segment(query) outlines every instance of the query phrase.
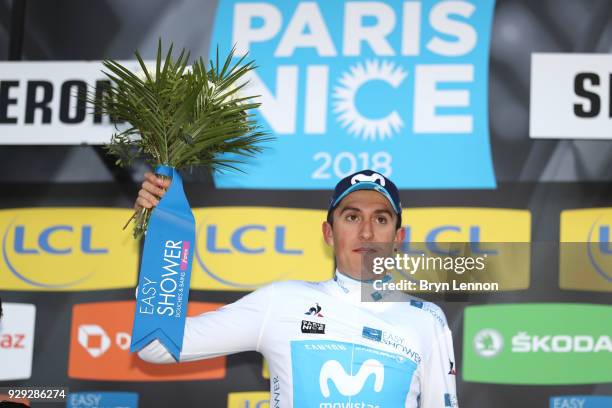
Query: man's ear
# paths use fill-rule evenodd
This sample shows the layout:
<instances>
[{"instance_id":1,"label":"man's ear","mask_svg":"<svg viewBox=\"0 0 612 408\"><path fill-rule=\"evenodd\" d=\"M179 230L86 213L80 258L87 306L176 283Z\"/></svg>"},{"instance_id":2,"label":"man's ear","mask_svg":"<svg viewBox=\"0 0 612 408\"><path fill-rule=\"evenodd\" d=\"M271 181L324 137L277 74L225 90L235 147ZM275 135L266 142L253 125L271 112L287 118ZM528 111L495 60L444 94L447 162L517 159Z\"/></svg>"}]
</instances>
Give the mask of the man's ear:
<instances>
[{"instance_id":1,"label":"man's ear","mask_svg":"<svg viewBox=\"0 0 612 408\"><path fill-rule=\"evenodd\" d=\"M394 242L397 244L401 244L404 240L406 235L406 232L404 227L402 227L396 230Z\"/></svg>"},{"instance_id":2,"label":"man's ear","mask_svg":"<svg viewBox=\"0 0 612 408\"><path fill-rule=\"evenodd\" d=\"M334 246L333 237L333 228L332 226L329 222L325 221L322 224L322 229L323 237L325 241L328 245L332 247Z\"/></svg>"}]
</instances>

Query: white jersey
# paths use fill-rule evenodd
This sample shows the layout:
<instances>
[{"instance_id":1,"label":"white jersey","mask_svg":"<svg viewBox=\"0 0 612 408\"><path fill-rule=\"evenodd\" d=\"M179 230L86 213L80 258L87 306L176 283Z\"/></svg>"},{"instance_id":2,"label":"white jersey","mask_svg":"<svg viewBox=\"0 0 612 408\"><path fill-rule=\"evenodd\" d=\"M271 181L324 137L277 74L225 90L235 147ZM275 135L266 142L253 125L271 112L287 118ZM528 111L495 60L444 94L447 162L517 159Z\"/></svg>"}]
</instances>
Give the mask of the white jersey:
<instances>
[{"instance_id":1,"label":"white jersey","mask_svg":"<svg viewBox=\"0 0 612 408\"><path fill-rule=\"evenodd\" d=\"M298 281L279 282L261 288L240 299L217 310L187 319L180 361L189 361L254 350L262 353L269 363L270 375L270 407L319 408L390 408L405 407L434 408L457 407L454 359L451 334L444 314L438 306L406 297L399 303L396 295L364 289L362 294L362 283L337 272L332 280L317 283ZM156 340L139 352L140 357L149 362L170 363L175 361L161 344ZM362 302L362 296L373 297L371 302Z\"/></svg>"}]
</instances>

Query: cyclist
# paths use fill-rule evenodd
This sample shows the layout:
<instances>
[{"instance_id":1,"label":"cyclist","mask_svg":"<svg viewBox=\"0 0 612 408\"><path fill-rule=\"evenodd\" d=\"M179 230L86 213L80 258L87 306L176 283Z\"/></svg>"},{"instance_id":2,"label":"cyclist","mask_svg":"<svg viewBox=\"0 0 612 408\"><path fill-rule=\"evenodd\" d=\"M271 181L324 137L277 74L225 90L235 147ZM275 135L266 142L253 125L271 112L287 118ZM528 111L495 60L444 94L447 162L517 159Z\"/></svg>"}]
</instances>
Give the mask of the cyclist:
<instances>
[{"instance_id":1,"label":"cyclist","mask_svg":"<svg viewBox=\"0 0 612 408\"><path fill-rule=\"evenodd\" d=\"M333 249L337 268L332 279L322 282L288 281L267 285L216 311L187 318L180 361L190 361L251 350L261 352L270 364L270 407L349 407L353 408L378 407L444 408L457 406L454 359L451 334L442 310L434 304L375 290L367 282L379 277L362 268L363 256L377 250L373 243L401 243L406 235L401 222L402 211L398 190L391 180L371 170L364 170L346 177L337 184L329 206L327 220L322 223L323 238ZM156 205L169 183L147 173L135 205L150 208ZM175 361L156 339L138 353L140 357L149 362L170 363Z\"/></svg>"}]
</instances>

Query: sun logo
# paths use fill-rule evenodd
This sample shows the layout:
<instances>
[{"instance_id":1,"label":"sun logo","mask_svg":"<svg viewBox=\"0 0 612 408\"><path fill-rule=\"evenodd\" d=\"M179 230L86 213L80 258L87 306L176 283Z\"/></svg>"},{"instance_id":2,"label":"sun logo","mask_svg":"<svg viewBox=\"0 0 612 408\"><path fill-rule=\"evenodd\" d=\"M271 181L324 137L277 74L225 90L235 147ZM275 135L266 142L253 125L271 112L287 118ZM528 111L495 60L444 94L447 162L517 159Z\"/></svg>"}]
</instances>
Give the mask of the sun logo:
<instances>
[{"instance_id":1,"label":"sun logo","mask_svg":"<svg viewBox=\"0 0 612 408\"><path fill-rule=\"evenodd\" d=\"M399 115L395 110L383 118L377 119L371 119L361 115L355 105L355 97L360 87L367 82L373 80L380 80L390 84L393 88L397 88L407 75L406 71L389 61L369 60L364 63L359 63L350 67L348 71L343 73L339 81L339 85L334 88L333 99L333 110L342 127L346 129L348 133L357 137L361 137L365 140L372 140L389 138L400 130L404 123Z\"/></svg>"}]
</instances>

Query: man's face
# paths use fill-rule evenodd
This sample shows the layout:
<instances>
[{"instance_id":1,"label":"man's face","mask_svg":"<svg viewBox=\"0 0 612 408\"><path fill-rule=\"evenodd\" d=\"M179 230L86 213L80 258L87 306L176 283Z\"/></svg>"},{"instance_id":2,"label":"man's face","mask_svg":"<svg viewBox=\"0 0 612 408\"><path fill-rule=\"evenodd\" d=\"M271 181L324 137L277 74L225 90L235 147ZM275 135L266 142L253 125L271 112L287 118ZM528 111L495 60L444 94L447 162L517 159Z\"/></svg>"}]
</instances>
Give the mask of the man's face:
<instances>
[{"instance_id":1,"label":"man's face","mask_svg":"<svg viewBox=\"0 0 612 408\"><path fill-rule=\"evenodd\" d=\"M372 250L372 243L389 243L394 242L399 243L403 241L405 234L404 228L396 229L397 216L388 200L381 194L372 190L358 190L347 195L340 203L333 212L333 226L327 222L323 222L323 231L325 242L333 248L339 271L356 279L371 279L377 276L371 273L365 275L362 272L363 255Z\"/></svg>"}]
</instances>

